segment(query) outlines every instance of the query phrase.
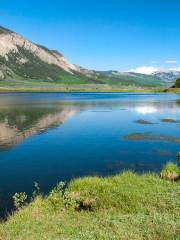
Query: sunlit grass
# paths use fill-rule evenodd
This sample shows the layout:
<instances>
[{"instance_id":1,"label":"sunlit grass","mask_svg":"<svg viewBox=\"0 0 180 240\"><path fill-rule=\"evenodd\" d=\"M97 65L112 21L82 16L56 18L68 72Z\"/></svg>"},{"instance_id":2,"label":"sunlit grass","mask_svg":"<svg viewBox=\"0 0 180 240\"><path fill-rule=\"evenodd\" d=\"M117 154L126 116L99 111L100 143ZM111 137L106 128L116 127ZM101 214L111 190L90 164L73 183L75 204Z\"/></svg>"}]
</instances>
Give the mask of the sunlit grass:
<instances>
[{"instance_id":1,"label":"sunlit grass","mask_svg":"<svg viewBox=\"0 0 180 240\"><path fill-rule=\"evenodd\" d=\"M161 240L179 239L180 229L180 183L161 179L159 175L153 174L148 174L138 175L131 172L126 172L112 177L89 177L76 179L70 182L69 186L64 190L61 184L56 188L46 197L38 196L28 205L15 212L5 223L1 223L0 228L0 239L6 240L17 239L30 240L49 239L47 240L62 239L117 239L163 239ZM83 208L85 202L90 203L89 208Z\"/></svg>"},{"instance_id":2,"label":"sunlit grass","mask_svg":"<svg viewBox=\"0 0 180 240\"><path fill-rule=\"evenodd\" d=\"M174 180L178 180L180 177L180 171L179 167L175 164L171 162L170 162L166 164L161 172L161 177L165 179Z\"/></svg>"},{"instance_id":3,"label":"sunlit grass","mask_svg":"<svg viewBox=\"0 0 180 240\"><path fill-rule=\"evenodd\" d=\"M130 85L114 84L104 83L100 84L94 83L89 84L89 83L84 84L84 83L79 84L75 83L71 83L67 84L63 83L56 83L44 82L41 80L33 80L13 79L15 80L10 80L0 81L0 92L79 92L131 92L163 92L165 88L161 87L146 87Z\"/></svg>"}]
</instances>

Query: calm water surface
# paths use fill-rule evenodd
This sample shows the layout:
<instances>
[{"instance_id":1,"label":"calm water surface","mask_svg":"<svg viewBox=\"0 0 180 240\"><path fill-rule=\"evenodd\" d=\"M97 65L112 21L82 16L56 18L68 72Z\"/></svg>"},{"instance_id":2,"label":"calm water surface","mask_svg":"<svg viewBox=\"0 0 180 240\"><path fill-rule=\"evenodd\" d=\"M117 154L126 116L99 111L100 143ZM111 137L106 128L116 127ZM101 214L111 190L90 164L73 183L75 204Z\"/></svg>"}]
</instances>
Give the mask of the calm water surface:
<instances>
[{"instance_id":1,"label":"calm water surface","mask_svg":"<svg viewBox=\"0 0 180 240\"><path fill-rule=\"evenodd\" d=\"M37 93L29 94L0 94L0 209L2 215L6 210L11 208L11 198L14 193L24 191L30 194L33 192L33 184L35 181L39 183L42 191L46 193L54 187L60 180L67 181L78 176L91 175L108 175L117 173L125 169L131 169L137 172L159 171L166 162L170 160L177 162L176 154L180 149L180 95L160 94L123 94L67 93Z\"/></svg>"}]
</instances>

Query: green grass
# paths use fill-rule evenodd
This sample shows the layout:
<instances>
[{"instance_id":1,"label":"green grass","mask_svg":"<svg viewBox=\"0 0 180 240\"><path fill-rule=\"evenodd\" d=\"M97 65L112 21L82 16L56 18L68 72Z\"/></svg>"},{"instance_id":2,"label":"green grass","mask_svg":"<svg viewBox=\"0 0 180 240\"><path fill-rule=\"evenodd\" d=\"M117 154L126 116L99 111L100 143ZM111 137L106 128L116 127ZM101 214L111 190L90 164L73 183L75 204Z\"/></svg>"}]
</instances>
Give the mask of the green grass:
<instances>
[{"instance_id":1,"label":"green grass","mask_svg":"<svg viewBox=\"0 0 180 240\"><path fill-rule=\"evenodd\" d=\"M59 186L46 197L38 196L28 205L15 212L7 221L0 224L0 239L7 240L51 240L62 239L73 240L96 239L100 240L121 239L127 240L128 239L139 240L143 239L156 240L176 240L180 239L180 183L161 179L157 174L148 174L138 175L131 172L125 172L118 175L104 178L100 177L89 177L76 179L71 181L64 193ZM83 203L90 203L90 210L83 210Z\"/></svg>"},{"instance_id":2,"label":"green grass","mask_svg":"<svg viewBox=\"0 0 180 240\"><path fill-rule=\"evenodd\" d=\"M105 79L106 83L110 84L111 85L115 85L120 84L125 86L138 87L145 87L149 88L153 87L160 88L167 88L171 86L173 84L169 83L168 83L156 77L149 75L147 75L135 73L128 74L130 73L118 74L114 74L110 71L105 71L103 72L98 72L101 79Z\"/></svg>"},{"instance_id":3,"label":"green grass","mask_svg":"<svg viewBox=\"0 0 180 240\"><path fill-rule=\"evenodd\" d=\"M166 164L162 171L162 173L173 173L180 174L180 170L178 166L175 164L171 162L170 162Z\"/></svg>"},{"instance_id":4,"label":"green grass","mask_svg":"<svg viewBox=\"0 0 180 240\"><path fill-rule=\"evenodd\" d=\"M17 78L13 80L8 79L6 80L0 80L0 92L163 92L163 88L155 88L143 87L129 86L125 86L118 84L114 85L104 84L91 83L81 84L70 83L70 84L47 82L45 82L41 80L30 80L19 78Z\"/></svg>"},{"instance_id":5,"label":"green grass","mask_svg":"<svg viewBox=\"0 0 180 240\"><path fill-rule=\"evenodd\" d=\"M164 91L164 92L171 93L180 93L180 88L169 88L165 90Z\"/></svg>"},{"instance_id":6,"label":"green grass","mask_svg":"<svg viewBox=\"0 0 180 240\"><path fill-rule=\"evenodd\" d=\"M180 178L180 171L179 167L175 164L171 162L170 162L166 164L161 172L161 177L165 179L174 180L179 180Z\"/></svg>"}]
</instances>

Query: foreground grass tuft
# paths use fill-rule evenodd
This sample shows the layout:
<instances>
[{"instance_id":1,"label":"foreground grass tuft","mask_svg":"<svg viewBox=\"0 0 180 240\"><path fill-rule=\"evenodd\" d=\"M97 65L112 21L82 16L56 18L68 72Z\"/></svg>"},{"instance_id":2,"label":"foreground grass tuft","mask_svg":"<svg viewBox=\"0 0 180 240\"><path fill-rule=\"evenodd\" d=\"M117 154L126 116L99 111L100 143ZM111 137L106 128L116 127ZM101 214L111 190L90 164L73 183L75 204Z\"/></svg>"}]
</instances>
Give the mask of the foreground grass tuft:
<instances>
[{"instance_id":1,"label":"foreground grass tuft","mask_svg":"<svg viewBox=\"0 0 180 240\"><path fill-rule=\"evenodd\" d=\"M36 196L30 204L16 211L7 221L0 224L0 239L7 240L40 240L52 240L60 239L75 240L92 240L96 239L101 240L121 239L125 240L130 239L136 240L147 239L152 240L156 239L161 240L180 239L180 182L169 181L162 179L157 175L153 174L148 174L138 175L131 172L125 172L115 176L103 178L104 177L91 177L81 178L71 181L68 187L64 190L64 186L61 182L47 197ZM168 165L168 169L173 167Z\"/></svg>"},{"instance_id":2,"label":"foreground grass tuft","mask_svg":"<svg viewBox=\"0 0 180 240\"><path fill-rule=\"evenodd\" d=\"M161 173L161 177L168 180L173 180L175 181L180 179L180 171L179 167L175 164L171 162L170 162L166 164Z\"/></svg>"}]
</instances>

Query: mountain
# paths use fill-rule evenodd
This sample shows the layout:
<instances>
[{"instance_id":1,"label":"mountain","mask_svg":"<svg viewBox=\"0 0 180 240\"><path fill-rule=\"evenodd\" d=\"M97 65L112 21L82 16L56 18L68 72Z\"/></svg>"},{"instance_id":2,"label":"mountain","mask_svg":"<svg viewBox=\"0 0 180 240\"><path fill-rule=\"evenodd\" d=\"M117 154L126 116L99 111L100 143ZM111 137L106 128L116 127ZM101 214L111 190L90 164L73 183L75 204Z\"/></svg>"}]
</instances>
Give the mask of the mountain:
<instances>
[{"instance_id":1,"label":"mountain","mask_svg":"<svg viewBox=\"0 0 180 240\"><path fill-rule=\"evenodd\" d=\"M0 26L0 80L24 80L26 81L31 80L47 82L54 83L75 84L82 84L91 83L102 84L102 82L96 74L92 71L83 68L77 65L71 64L62 54L55 50L50 50L45 47L31 42L23 37L12 31L4 28Z\"/></svg>"},{"instance_id":2,"label":"mountain","mask_svg":"<svg viewBox=\"0 0 180 240\"><path fill-rule=\"evenodd\" d=\"M175 79L174 75L169 73L165 75L164 73L156 73L152 75L146 75L142 74L113 71L95 71L83 68L83 67L70 63L62 54L55 50L50 50L42 45L35 44L14 32L3 27L0 27L0 87L9 85L13 87L18 84L18 86L29 83L33 85L39 83L68 84L66 85L79 84L94 84L106 86L110 86L115 88L128 87L163 87L170 86Z\"/></svg>"},{"instance_id":3,"label":"mountain","mask_svg":"<svg viewBox=\"0 0 180 240\"><path fill-rule=\"evenodd\" d=\"M129 86L149 87L166 87L170 86L175 82L176 78L175 76L173 80L172 78L171 81L164 75L164 78L157 74L144 74L132 72L128 72L110 71L100 71L95 73L100 74L101 77L109 79L111 84L114 84L118 82L122 84L122 85Z\"/></svg>"},{"instance_id":4,"label":"mountain","mask_svg":"<svg viewBox=\"0 0 180 240\"><path fill-rule=\"evenodd\" d=\"M61 78L59 77L67 74L68 73L73 75L73 71L78 71L78 68L74 65L68 62L66 58L60 53L56 51L52 51L42 46L34 44L16 33L2 27L0 27L0 78L3 79L20 76L18 77L23 78L27 78L49 80L57 80Z\"/></svg>"},{"instance_id":5,"label":"mountain","mask_svg":"<svg viewBox=\"0 0 180 240\"><path fill-rule=\"evenodd\" d=\"M153 76L158 78L162 80L163 81L170 82L168 83L173 83L177 80L176 79L180 77L180 71L173 71L169 70L171 71L159 71L155 72L152 74Z\"/></svg>"}]
</instances>

